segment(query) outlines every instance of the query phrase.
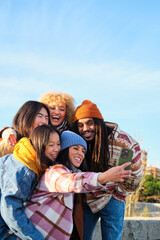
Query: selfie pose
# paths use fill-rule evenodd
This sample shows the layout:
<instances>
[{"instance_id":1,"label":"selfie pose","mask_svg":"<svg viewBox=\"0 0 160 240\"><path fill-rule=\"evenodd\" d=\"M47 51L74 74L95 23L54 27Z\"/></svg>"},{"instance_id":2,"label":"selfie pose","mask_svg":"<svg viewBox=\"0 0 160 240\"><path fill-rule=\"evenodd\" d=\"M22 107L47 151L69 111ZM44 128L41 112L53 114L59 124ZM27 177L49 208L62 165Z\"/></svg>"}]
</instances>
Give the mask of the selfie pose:
<instances>
[{"instance_id":1,"label":"selfie pose","mask_svg":"<svg viewBox=\"0 0 160 240\"><path fill-rule=\"evenodd\" d=\"M45 126L45 125L36 128L32 133L31 137L31 141L37 153L37 158L41 167L45 171L35 189L25 210L28 217L42 234L44 239L69 240L73 229L73 216L72 216L74 201L74 193L85 193L90 191L101 190L105 191L110 189L110 182L123 181L125 177L129 177L131 172L130 170L123 170L129 164L127 163L119 167L112 168L112 169L102 173L86 172L80 172L79 167L83 162L87 149L87 145L84 139L77 134L70 131L64 131L61 136L61 151L59 155L58 154L60 150L60 138L58 132L53 132L50 126ZM36 237L31 239L37 239Z\"/></svg>"},{"instance_id":2,"label":"selfie pose","mask_svg":"<svg viewBox=\"0 0 160 240\"><path fill-rule=\"evenodd\" d=\"M88 100L84 100L81 105L77 107L74 118L74 131L80 135L86 140L87 144L86 163L87 161L87 170L96 172L109 170L118 165L118 160L121 148L126 148L129 155L126 156L131 163L130 168L132 172L130 177L125 179L124 182L116 183L116 184L112 192L104 192L96 195L92 193L86 194L86 200L84 201L83 212L84 210L83 221L84 219L83 228L84 240L91 240L93 235L94 230L99 218L100 218L102 237L103 240L121 240L121 232L123 227L125 208L125 198L138 188L143 175L143 171L141 159L141 152L139 144L130 136L119 128L117 124L113 123L105 122L101 113L96 104L95 104ZM133 151L132 159L130 159L130 154L127 150L131 150L131 155Z\"/></svg>"}]
</instances>

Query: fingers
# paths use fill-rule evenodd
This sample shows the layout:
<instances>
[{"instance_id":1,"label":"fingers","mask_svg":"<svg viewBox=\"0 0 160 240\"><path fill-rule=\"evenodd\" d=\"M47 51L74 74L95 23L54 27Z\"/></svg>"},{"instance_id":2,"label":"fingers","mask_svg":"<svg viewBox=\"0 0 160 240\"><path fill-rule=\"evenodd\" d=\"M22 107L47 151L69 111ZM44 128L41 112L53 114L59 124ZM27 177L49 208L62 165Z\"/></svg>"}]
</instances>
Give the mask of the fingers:
<instances>
[{"instance_id":1,"label":"fingers","mask_svg":"<svg viewBox=\"0 0 160 240\"><path fill-rule=\"evenodd\" d=\"M129 170L124 170L122 174L121 175L121 176L123 179L128 178L131 176L131 172L133 171Z\"/></svg>"},{"instance_id":2,"label":"fingers","mask_svg":"<svg viewBox=\"0 0 160 240\"><path fill-rule=\"evenodd\" d=\"M125 181L123 180L130 177L131 176L131 172L133 171L129 170L126 170L124 169L132 163L130 162L126 162L128 163L124 163L124 164L120 166L121 170L120 178L121 178L120 182L121 182Z\"/></svg>"},{"instance_id":3,"label":"fingers","mask_svg":"<svg viewBox=\"0 0 160 240\"><path fill-rule=\"evenodd\" d=\"M14 134L10 134L7 142L9 142L7 143L14 146L16 143L16 138Z\"/></svg>"},{"instance_id":4,"label":"fingers","mask_svg":"<svg viewBox=\"0 0 160 240\"><path fill-rule=\"evenodd\" d=\"M131 162L127 162L125 163L120 166L120 167L124 169L128 166L131 165Z\"/></svg>"},{"instance_id":5,"label":"fingers","mask_svg":"<svg viewBox=\"0 0 160 240\"><path fill-rule=\"evenodd\" d=\"M126 170L124 169L132 163L128 162L120 166L113 167L101 174L100 175L101 179L99 178L101 180L97 180L102 184L103 184L107 182L123 182L126 178L130 178L131 174L132 171L130 170Z\"/></svg>"},{"instance_id":6,"label":"fingers","mask_svg":"<svg viewBox=\"0 0 160 240\"><path fill-rule=\"evenodd\" d=\"M123 170L126 171L126 172L127 173L123 174L123 178L129 178L131 175L131 170Z\"/></svg>"},{"instance_id":7,"label":"fingers","mask_svg":"<svg viewBox=\"0 0 160 240\"><path fill-rule=\"evenodd\" d=\"M129 170L123 170L128 173L124 173L120 175L118 183L119 182L124 182L125 179L130 178L131 174L131 171Z\"/></svg>"}]
</instances>

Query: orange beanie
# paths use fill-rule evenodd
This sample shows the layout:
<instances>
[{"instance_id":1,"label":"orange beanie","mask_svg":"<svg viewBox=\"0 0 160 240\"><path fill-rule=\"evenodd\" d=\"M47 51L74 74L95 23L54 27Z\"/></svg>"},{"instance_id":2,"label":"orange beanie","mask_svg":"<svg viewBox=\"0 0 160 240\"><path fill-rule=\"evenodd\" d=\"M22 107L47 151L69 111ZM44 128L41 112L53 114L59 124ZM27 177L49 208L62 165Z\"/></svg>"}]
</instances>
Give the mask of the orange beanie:
<instances>
[{"instance_id":1,"label":"orange beanie","mask_svg":"<svg viewBox=\"0 0 160 240\"><path fill-rule=\"evenodd\" d=\"M103 118L96 104L93 103L89 100L84 100L80 106L78 106L75 112L75 114L73 122L75 122L80 119L87 118L98 118L103 120Z\"/></svg>"}]
</instances>

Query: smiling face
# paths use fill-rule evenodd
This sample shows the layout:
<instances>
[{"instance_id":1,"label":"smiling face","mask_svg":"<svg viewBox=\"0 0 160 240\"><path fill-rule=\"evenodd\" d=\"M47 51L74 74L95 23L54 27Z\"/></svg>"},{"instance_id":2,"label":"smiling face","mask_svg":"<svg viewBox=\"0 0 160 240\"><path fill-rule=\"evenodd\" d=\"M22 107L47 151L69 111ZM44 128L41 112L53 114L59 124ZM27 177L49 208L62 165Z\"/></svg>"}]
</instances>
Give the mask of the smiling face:
<instances>
[{"instance_id":1,"label":"smiling face","mask_svg":"<svg viewBox=\"0 0 160 240\"><path fill-rule=\"evenodd\" d=\"M49 141L47 145L45 150L45 154L48 158L54 162L55 162L58 155L60 151L60 139L58 133L54 132L55 133L51 133L50 136Z\"/></svg>"},{"instance_id":2,"label":"smiling face","mask_svg":"<svg viewBox=\"0 0 160 240\"><path fill-rule=\"evenodd\" d=\"M48 125L49 117L46 109L45 108L41 108L41 109L37 114L34 120L33 127L33 129L37 127L38 126L40 126L44 124Z\"/></svg>"},{"instance_id":3,"label":"smiling face","mask_svg":"<svg viewBox=\"0 0 160 240\"><path fill-rule=\"evenodd\" d=\"M79 133L86 141L90 141L94 139L95 135L95 124L93 118L86 118L78 120L78 129Z\"/></svg>"},{"instance_id":4,"label":"smiling face","mask_svg":"<svg viewBox=\"0 0 160 240\"><path fill-rule=\"evenodd\" d=\"M73 165L74 166L77 168L80 166L85 156L85 148L83 146L79 145L76 145L69 147L69 159L70 161Z\"/></svg>"},{"instance_id":5,"label":"smiling face","mask_svg":"<svg viewBox=\"0 0 160 240\"><path fill-rule=\"evenodd\" d=\"M66 104L62 102L59 102L53 101L51 105L49 106L50 116L50 120L52 125L54 126L58 126L64 121L66 113Z\"/></svg>"}]
</instances>

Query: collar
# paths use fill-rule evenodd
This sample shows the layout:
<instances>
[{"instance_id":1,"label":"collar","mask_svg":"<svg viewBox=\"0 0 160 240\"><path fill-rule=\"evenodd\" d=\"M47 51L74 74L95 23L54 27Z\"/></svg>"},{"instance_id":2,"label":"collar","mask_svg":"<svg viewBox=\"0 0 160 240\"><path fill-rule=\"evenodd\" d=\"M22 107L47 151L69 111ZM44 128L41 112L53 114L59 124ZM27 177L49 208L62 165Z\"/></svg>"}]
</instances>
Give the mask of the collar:
<instances>
[{"instance_id":1,"label":"collar","mask_svg":"<svg viewBox=\"0 0 160 240\"><path fill-rule=\"evenodd\" d=\"M15 145L13 153L13 156L19 161L20 161L30 169L36 173L39 179L41 173L40 168L37 164L36 161L36 153L29 139L30 138L22 137L19 142Z\"/></svg>"}]
</instances>

